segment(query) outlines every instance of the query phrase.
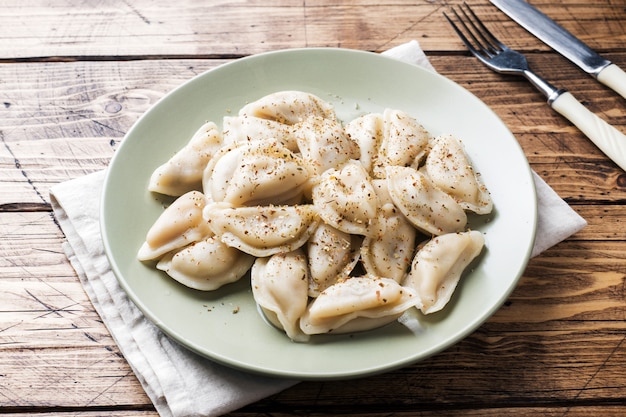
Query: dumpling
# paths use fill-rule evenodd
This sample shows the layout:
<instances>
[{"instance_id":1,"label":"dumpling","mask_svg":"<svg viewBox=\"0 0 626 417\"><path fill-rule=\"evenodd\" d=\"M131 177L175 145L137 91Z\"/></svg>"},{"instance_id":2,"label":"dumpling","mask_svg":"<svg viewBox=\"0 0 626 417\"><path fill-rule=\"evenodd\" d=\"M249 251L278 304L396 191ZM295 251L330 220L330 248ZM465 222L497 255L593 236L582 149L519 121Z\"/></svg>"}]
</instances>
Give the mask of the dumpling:
<instances>
[{"instance_id":1,"label":"dumpling","mask_svg":"<svg viewBox=\"0 0 626 417\"><path fill-rule=\"evenodd\" d=\"M172 196L180 196L191 190L201 190L203 172L210 159L222 146L222 135L214 122L208 122L197 131L186 145L164 164L158 167L151 176L148 187L150 191Z\"/></svg>"},{"instance_id":2,"label":"dumpling","mask_svg":"<svg viewBox=\"0 0 626 417\"><path fill-rule=\"evenodd\" d=\"M175 280L188 287L199 290L208 291L217 289L224 285L239 280L251 267L255 259L254 257L229 246L220 241L215 235L201 241L193 243L177 252L165 255L156 265L157 269L164 271Z\"/></svg>"},{"instance_id":3,"label":"dumpling","mask_svg":"<svg viewBox=\"0 0 626 417\"><path fill-rule=\"evenodd\" d=\"M360 248L363 238L357 235L352 235L341 231L327 224L322 222L316 229L307 244L307 254L309 270L309 296L316 297L324 290L338 281L348 277L358 262L360 254Z\"/></svg>"},{"instance_id":4,"label":"dumpling","mask_svg":"<svg viewBox=\"0 0 626 417\"><path fill-rule=\"evenodd\" d=\"M369 174L373 176L373 169L375 165L382 139L383 133L383 115L379 113L369 113L356 118L345 124L344 133L358 144L360 152L359 160Z\"/></svg>"},{"instance_id":5,"label":"dumpling","mask_svg":"<svg viewBox=\"0 0 626 417\"><path fill-rule=\"evenodd\" d=\"M439 235L444 233L459 232L464 230L467 223L467 215L461 206L449 195L435 186L430 179L420 172L410 167L402 167L390 166L386 168L387 182L389 193L394 203L413 225L427 234Z\"/></svg>"},{"instance_id":6,"label":"dumpling","mask_svg":"<svg viewBox=\"0 0 626 417\"><path fill-rule=\"evenodd\" d=\"M329 168L338 168L351 159L356 159L360 156L358 144L344 134L342 125L339 121L332 119L328 119L317 116L311 116L294 126L294 134L297 138L297 142L302 158L312 176L320 175Z\"/></svg>"},{"instance_id":7,"label":"dumpling","mask_svg":"<svg viewBox=\"0 0 626 417\"><path fill-rule=\"evenodd\" d=\"M227 203L211 203L206 206L203 214L211 229L226 244L249 254L259 257L264 257L283 252L290 252L304 245L313 233L319 222L315 208L311 205L285 206L270 206L234 207Z\"/></svg>"},{"instance_id":8,"label":"dumpling","mask_svg":"<svg viewBox=\"0 0 626 417\"><path fill-rule=\"evenodd\" d=\"M377 196L379 206L382 206L386 204L394 204L389 193L389 191L386 179L380 179L374 178L371 182L373 186Z\"/></svg>"},{"instance_id":9,"label":"dumpling","mask_svg":"<svg viewBox=\"0 0 626 417\"><path fill-rule=\"evenodd\" d=\"M477 230L460 233L451 233L435 237L423 246L417 253L412 263L412 267L403 284L414 289L417 293L421 303L421 311L425 314L433 313L442 309L449 301L465 269L481 252L485 241L483 234Z\"/></svg>"},{"instance_id":10,"label":"dumpling","mask_svg":"<svg viewBox=\"0 0 626 417\"><path fill-rule=\"evenodd\" d=\"M404 312L419 303L418 297L414 290L403 287L393 279L367 276L353 277L335 284L329 287L310 303L305 313L300 320L300 327L305 334L340 333L369 330L389 323L395 320Z\"/></svg>"},{"instance_id":11,"label":"dumpling","mask_svg":"<svg viewBox=\"0 0 626 417\"><path fill-rule=\"evenodd\" d=\"M364 167L357 161L351 160L339 169L329 169L321 175L319 181L313 188L313 203L318 209L320 217L327 223L344 232L354 234L367 235L370 222L375 218L378 204L376 192Z\"/></svg>"},{"instance_id":12,"label":"dumpling","mask_svg":"<svg viewBox=\"0 0 626 417\"><path fill-rule=\"evenodd\" d=\"M304 334L300 328L299 323L300 318L306 310L308 302L308 278L306 257L301 249L292 252L277 254L267 258L258 258L253 265L251 272L251 284L253 296L256 302L262 310L266 318L277 327L284 330L289 338L297 342L305 342L309 340L309 336Z\"/></svg>"},{"instance_id":13,"label":"dumpling","mask_svg":"<svg viewBox=\"0 0 626 417\"><path fill-rule=\"evenodd\" d=\"M280 123L273 120L269 120L256 117L244 116L227 116L223 118L223 141L226 146L236 143L246 142L269 141L277 141L283 146L293 152L297 152L298 148L296 140L291 126Z\"/></svg>"},{"instance_id":14,"label":"dumpling","mask_svg":"<svg viewBox=\"0 0 626 417\"><path fill-rule=\"evenodd\" d=\"M366 272L373 275L393 279L399 283L407 273L413 257L416 243L417 231L406 219L402 213L392 204L383 204L378 213L377 219L373 226L375 233L365 238L360 250L363 264Z\"/></svg>"},{"instance_id":15,"label":"dumpling","mask_svg":"<svg viewBox=\"0 0 626 417\"><path fill-rule=\"evenodd\" d=\"M425 163L426 172L436 186L450 195L465 209L480 214L487 214L492 211L493 205L489 192L474 169L460 141L451 135L439 136L432 141L433 144Z\"/></svg>"},{"instance_id":16,"label":"dumpling","mask_svg":"<svg viewBox=\"0 0 626 417\"><path fill-rule=\"evenodd\" d=\"M213 234L207 223L203 218L203 210L206 204L206 200L203 194L197 191L190 191L177 199L162 213L151 227L147 233L146 240L139 250L137 257L142 261L157 259L169 252L183 247Z\"/></svg>"},{"instance_id":17,"label":"dumpling","mask_svg":"<svg viewBox=\"0 0 626 417\"><path fill-rule=\"evenodd\" d=\"M390 166L410 166L417 167L418 163L426 154L428 150L430 135L428 131L412 117L403 111L390 109L386 109L383 114L383 135L376 161L374 168L374 176L380 178L384 178L386 174L385 167Z\"/></svg>"},{"instance_id":18,"label":"dumpling","mask_svg":"<svg viewBox=\"0 0 626 417\"><path fill-rule=\"evenodd\" d=\"M299 91L279 91L281 92L272 93L244 106L239 112L239 116L251 116L276 121L283 124L292 125L306 119L311 116L318 116L331 119L336 118L334 107L329 103L312 94Z\"/></svg>"},{"instance_id":19,"label":"dumpling","mask_svg":"<svg viewBox=\"0 0 626 417\"><path fill-rule=\"evenodd\" d=\"M215 156L207 166L204 175L203 188L212 201L229 203L238 207L245 206L275 204L286 204L300 201L304 186L309 177L307 170L303 165L301 159L277 142L272 141L240 144L236 146L226 147Z\"/></svg>"}]
</instances>

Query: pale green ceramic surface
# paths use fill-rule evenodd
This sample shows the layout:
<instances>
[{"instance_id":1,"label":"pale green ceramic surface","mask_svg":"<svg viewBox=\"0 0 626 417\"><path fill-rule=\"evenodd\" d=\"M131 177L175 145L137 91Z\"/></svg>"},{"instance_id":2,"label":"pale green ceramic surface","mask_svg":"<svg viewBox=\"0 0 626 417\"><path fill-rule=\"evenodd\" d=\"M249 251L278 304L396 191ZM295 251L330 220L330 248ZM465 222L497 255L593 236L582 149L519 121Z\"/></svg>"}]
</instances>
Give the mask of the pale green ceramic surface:
<instances>
[{"instance_id":1,"label":"pale green ceramic surface","mask_svg":"<svg viewBox=\"0 0 626 417\"><path fill-rule=\"evenodd\" d=\"M450 80L412 65L371 53L337 49L299 49L265 54L238 60L196 77L170 93L145 114L129 132L111 162L104 190L102 210L102 231L107 254L120 283L140 309L167 334L191 350L227 365L253 372L302 379L332 379L357 377L395 369L425 358L450 346L472 332L501 306L515 286L527 263L533 243L536 224L536 199L532 175L524 154L512 134L485 104ZM214 292L200 292L188 289L152 268L137 261L135 257L148 229L162 211L162 202L146 190L151 172L180 149L205 120L221 121L222 116L234 114L243 105L266 94L287 89L307 91L333 103L341 119L349 120L365 112L381 111L386 107L404 110L415 117L433 134L454 133L462 139L472 160L492 193L495 209L492 215L472 219L472 227L485 233L487 247L479 262L465 277L445 311L424 318L416 314L421 327L415 333L396 323L378 330L346 336L318 336L307 344L293 343L282 333L266 324L257 311L247 279Z\"/></svg>"}]
</instances>

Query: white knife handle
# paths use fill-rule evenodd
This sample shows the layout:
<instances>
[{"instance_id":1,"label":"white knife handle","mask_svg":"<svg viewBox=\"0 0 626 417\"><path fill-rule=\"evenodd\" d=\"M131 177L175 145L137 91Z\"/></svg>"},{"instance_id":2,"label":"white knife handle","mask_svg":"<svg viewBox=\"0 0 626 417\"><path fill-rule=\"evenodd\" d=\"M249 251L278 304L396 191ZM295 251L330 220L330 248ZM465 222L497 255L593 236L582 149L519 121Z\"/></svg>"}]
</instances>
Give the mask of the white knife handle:
<instances>
[{"instance_id":1,"label":"white knife handle","mask_svg":"<svg viewBox=\"0 0 626 417\"><path fill-rule=\"evenodd\" d=\"M623 97L626 98L626 73L620 67L615 64L610 64L601 71L597 76L598 81L599 81L612 89L618 93Z\"/></svg>"},{"instance_id":2,"label":"white knife handle","mask_svg":"<svg viewBox=\"0 0 626 417\"><path fill-rule=\"evenodd\" d=\"M591 141L620 167L626 171L626 136L614 127L610 125L590 111L575 99L575 97L568 92L564 92L555 99L551 104L552 108L565 117L581 130Z\"/></svg>"}]
</instances>

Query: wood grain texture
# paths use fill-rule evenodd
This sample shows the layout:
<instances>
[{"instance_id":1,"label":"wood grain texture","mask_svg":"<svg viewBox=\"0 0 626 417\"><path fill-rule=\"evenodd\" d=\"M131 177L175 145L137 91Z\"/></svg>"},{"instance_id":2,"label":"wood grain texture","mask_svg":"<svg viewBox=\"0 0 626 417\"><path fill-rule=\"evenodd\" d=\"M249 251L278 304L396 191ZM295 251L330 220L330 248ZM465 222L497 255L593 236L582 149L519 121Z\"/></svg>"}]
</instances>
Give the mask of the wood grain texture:
<instances>
[{"instance_id":1,"label":"wood grain texture","mask_svg":"<svg viewBox=\"0 0 626 417\"><path fill-rule=\"evenodd\" d=\"M46 1L13 2L6 0L0 3L0 59L47 59L158 56L241 56L272 50L296 47L341 47L377 51L417 38L427 50L444 50L465 51L463 46L443 19L442 12L448 10L451 3L442 1L376 1L366 0L345 2L313 1L293 2L286 0L263 2L256 0L235 0L215 2L171 1L137 1L111 0L102 2L64 1L51 6ZM547 1L539 1L534 4L591 46L600 50L624 50L626 38L623 17L623 5L606 1L591 4L581 1L569 1L564 5ZM530 37L491 4L474 2L475 9L503 40L510 40L512 47L528 50L539 49L547 52L547 47Z\"/></svg>"},{"instance_id":2,"label":"wood grain texture","mask_svg":"<svg viewBox=\"0 0 626 417\"><path fill-rule=\"evenodd\" d=\"M0 109L0 184L5 184L12 192L0 194L0 208L17 202L38 204L47 202L50 185L106 167L119 142L139 116L165 94L192 77L228 61L201 60L135 61L6 64L0 67L0 79L5 80L1 99L5 104ZM454 80L485 101L516 135L534 169L568 202L585 201L621 201L626 197L626 176L571 124L549 108L542 97L523 80L492 73L470 57L459 56L445 57L434 55L431 61L440 73ZM561 80L581 97L590 109L618 128L626 132L626 117L621 110L623 99L604 88L598 89L596 81L581 82L577 79L575 67L559 72L552 56L530 56L535 64L546 72L557 74L553 82ZM626 62L626 54L611 54L616 62ZM511 107L511 97L522 98Z\"/></svg>"},{"instance_id":3,"label":"wood grain texture","mask_svg":"<svg viewBox=\"0 0 626 417\"><path fill-rule=\"evenodd\" d=\"M0 0L0 416L94 416L153 417L157 415L146 394L91 304L63 250L64 237L51 212L49 190L55 184L106 168L130 127L155 102L189 78L245 55L292 47L337 46L378 52L417 38L436 69L483 100L515 135L534 170L589 223L585 229L530 261L514 292L487 322L462 342L421 362L387 374L346 382L305 382L235 412L229 417L276 416L495 416L614 416L626 414L626 321L625 282L626 225L623 218L626 201L626 175L575 128L547 106L542 96L522 79L494 74L470 56L441 15L455 2L434 1L226 0L217 2L124 0L87 1L79 0L13 2ZM555 84L573 92L585 106L626 133L625 102L516 25L487 1L470 3L500 39L527 53L531 66ZM532 1L532 3L608 58L626 69L626 6L619 0Z\"/></svg>"},{"instance_id":4,"label":"wood grain texture","mask_svg":"<svg viewBox=\"0 0 626 417\"><path fill-rule=\"evenodd\" d=\"M346 384L342 382L303 383L257 405L287 409L303 408L313 395L318 409L344 413L347 409L337 408L340 401L347 407L369 409L382 401L392 410L400 411L423 405L464 407L478 391L485 407L518 405L522 407L530 400L552 403L583 404L591 399L618 402L626 393L626 376L623 368L626 352L625 338L624 267L621 255L626 249L626 241L608 242L567 241L531 261L517 288L503 307L481 328L459 344L427 360L399 371ZM69 392L64 407L83 407L106 404L147 403L132 374L92 307L61 252L62 236L47 213L6 213L1 215L2 235L14 242L38 242L31 237L35 231L50 238L41 239L33 249L22 245L0 245L0 277L0 291L4 295L0 315L0 345L3 349L0 366L7 390L0 404L7 407L44 406L55 401L59 387ZM102 391L102 377L111 382L106 395ZM41 269L52 270L43 283ZM581 251L589 256L585 260L575 258ZM494 387L491 383L506 384L506 389ZM507 370L506 375L501 375L503 363ZM433 385L432 380L447 382Z\"/></svg>"}]
</instances>

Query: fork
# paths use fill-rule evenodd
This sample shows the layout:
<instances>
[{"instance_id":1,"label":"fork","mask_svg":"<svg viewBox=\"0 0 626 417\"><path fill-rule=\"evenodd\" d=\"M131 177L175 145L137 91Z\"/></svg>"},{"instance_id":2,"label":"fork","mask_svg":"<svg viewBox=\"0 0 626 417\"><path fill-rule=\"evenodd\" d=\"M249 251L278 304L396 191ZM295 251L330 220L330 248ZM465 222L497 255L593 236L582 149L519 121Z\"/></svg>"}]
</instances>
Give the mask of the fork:
<instances>
[{"instance_id":1,"label":"fork","mask_svg":"<svg viewBox=\"0 0 626 417\"><path fill-rule=\"evenodd\" d=\"M546 96L548 104L556 111L565 117L577 127L601 150L621 168L626 171L626 136L614 127L610 125L586 108L570 93L563 89L558 89L530 69L526 57L521 53L508 47L499 41L486 27L467 4L463 3L459 8L459 14L453 6L451 10L458 24L444 12L444 16L473 55L489 68L498 73L523 76L533 85Z\"/></svg>"}]
</instances>

